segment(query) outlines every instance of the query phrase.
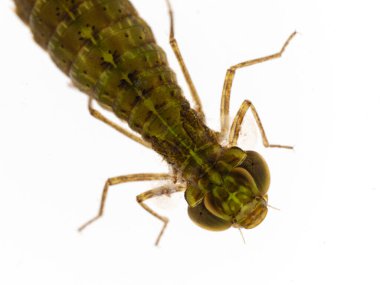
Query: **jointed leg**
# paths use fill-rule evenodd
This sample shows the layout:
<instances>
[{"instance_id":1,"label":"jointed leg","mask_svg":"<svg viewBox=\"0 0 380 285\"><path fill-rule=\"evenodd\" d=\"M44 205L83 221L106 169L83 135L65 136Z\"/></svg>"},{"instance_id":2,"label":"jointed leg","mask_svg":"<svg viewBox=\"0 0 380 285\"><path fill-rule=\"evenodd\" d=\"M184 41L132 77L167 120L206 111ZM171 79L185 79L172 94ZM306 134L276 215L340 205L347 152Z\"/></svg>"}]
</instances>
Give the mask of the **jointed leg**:
<instances>
[{"instance_id":1,"label":"jointed leg","mask_svg":"<svg viewBox=\"0 0 380 285\"><path fill-rule=\"evenodd\" d=\"M250 101L246 100L242 103L242 104L237 113L237 114L234 119L230 130L228 144L229 146L233 146L237 144L237 142L241 128L242 123L248 109L249 108L250 108L252 112L261 134L262 140L262 142L265 147L276 148L280 148L293 149L293 147L284 145L272 144L269 143L265 132L259 116L254 106Z\"/></svg>"},{"instance_id":2,"label":"jointed leg","mask_svg":"<svg viewBox=\"0 0 380 285\"><path fill-rule=\"evenodd\" d=\"M251 60L246 61L232 66L227 70L226 74L222 93L220 115L221 128L220 139L222 140L226 139L227 134L229 126L229 114L230 100L231 90L236 70L242 68L250 66L277 58L280 58L285 50L289 43L296 34L294 31L288 38L282 47L280 51L274 54L267 56Z\"/></svg>"},{"instance_id":3,"label":"jointed leg","mask_svg":"<svg viewBox=\"0 0 380 285\"><path fill-rule=\"evenodd\" d=\"M93 98L89 95L88 107L90 114L97 119L105 123L126 136L131 139L139 143L148 148L151 148L151 144L145 141L141 138L132 133L120 126L111 121L102 115L100 112L93 108L92 104Z\"/></svg>"},{"instance_id":4,"label":"jointed leg","mask_svg":"<svg viewBox=\"0 0 380 285\"><path fill-rule=\"evenodd\" d=\"M79 227L78 231L81 231L91 224L97 220L102 217L108 192L110 186L130 182L144 181L161 180L165 180L174 179L173 175L161 173L154 174L156 173L141 173L139 174L133 174L120 176L107 179L103 189L100 207L96 216L85 223L80 227Z\"/></svg>"},{"instance_id":5,"label":"jointed leg","mask_svg":"<svg viewBox=\"0 0 380 285\"><path fill-rule=\"evenodd\" d=\"M199 114L201 117L203 121L205 117L203 110L202 109L201 101L199 97L194 84L188 71L183 58L180 51L178 44L175 38L174 31L174 22L173 11L169 0L166 0L167 6L168 6L170 21L170 44L180 66L190 90L193 99L195 104L195 109Z\"/></svg>"},{"instance_id":6,"label":"jointed leg","mask_svg":"<svg viewBox=\"0 0 380 285\"><path fill-rule=\"evenodd\" d=\"M140 194L136 197L138 203L149 213L163 222L163 226L156 240L155 245L157 246L166 228L169 221L170 220L166 217L162 216L157 213L143 202L151 198L163 195L168 195L177 192L185 191L186 187L182 184L177 184L175 185L167 185L155 188Z\"/></svg>"}]
</instances>

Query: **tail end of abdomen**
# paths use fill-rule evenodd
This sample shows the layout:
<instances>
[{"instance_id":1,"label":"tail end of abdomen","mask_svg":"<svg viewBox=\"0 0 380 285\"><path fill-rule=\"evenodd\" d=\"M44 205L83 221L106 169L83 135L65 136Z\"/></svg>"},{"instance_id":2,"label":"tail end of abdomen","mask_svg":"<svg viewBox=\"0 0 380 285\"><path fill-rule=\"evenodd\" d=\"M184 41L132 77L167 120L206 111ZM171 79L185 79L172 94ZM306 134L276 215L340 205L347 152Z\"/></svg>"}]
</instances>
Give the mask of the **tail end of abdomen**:
<instances>
[{"instance_id":1,"label":"tail end of abdomen","mask_svg":"<svg viewBox=\"0 0 380 285\"><path fill-rule=\"evenodd\" d=\"M16 5L16 12L19 17L28 25L29 25L29 18L34 5L36 1L37 0L14 0L14 1Z\"/></svg>"}]
</instances>

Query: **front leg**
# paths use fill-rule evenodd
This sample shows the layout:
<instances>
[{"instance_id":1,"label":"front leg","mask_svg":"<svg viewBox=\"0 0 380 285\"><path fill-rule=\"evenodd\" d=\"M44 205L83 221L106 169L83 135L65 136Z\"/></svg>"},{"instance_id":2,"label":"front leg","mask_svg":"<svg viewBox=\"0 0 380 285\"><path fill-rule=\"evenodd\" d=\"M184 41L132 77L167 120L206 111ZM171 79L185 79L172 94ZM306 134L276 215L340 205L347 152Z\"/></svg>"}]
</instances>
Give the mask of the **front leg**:
<instances>
[{"instance_id":1,"label":"front leg","mask_svg":"<svg viewBox=\"0 0 380 285\"><path fill-rule=\"evenodd\" d=\"M233 121L229 134L228 142L228 146L235 146L239 137L240 132L242 123L247 111L250 107L251 110L257 125L260 131L261 136L264 147L271 148L278 148L293 149L293 147L291 146L275 144L270 144L268 140L263 126L261 120L255 107L249 100L245 100L240 107Z\"/></svg>"},{"instance_id":2,"label":"front leg","mask_svg":"<svg viewBox=\"0 0 380 285\"><path fill-rule=\"evenodd\" d=\"M173 193L180 192L182 192L186 190L186 188L184 184L177 184L173 185L166 185L152 189L140 194L136 197L138 203L149 213L164 223L163 224L161 231L159 233L158 238L157 236L155 244L157 247L163 234L166 228L169 221L169 219L159 214L146 205L144 201L145 201L154 197L165 195L169 195Z\"/></svg>"}]
</instances>

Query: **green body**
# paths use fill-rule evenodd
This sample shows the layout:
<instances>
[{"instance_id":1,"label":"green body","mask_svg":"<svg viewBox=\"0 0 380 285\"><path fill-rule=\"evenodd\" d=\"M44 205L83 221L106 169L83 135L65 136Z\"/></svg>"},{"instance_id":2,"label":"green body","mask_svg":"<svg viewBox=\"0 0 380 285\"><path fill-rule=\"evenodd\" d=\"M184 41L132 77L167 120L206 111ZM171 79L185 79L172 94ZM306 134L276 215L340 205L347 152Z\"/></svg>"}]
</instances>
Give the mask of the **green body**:
<instances>
[{"instance_id":1,"label":"green body","mask_svg":"<svg viewBox=\"0 0 380 285\"><path fill-rule=\"evenodd\" d=\"M69 76L77 87L94 98L104 107L112 111L145 139L178 172L187 183L186 198L189 204L189 213L193 220L202 226L213 229L223 229L232 225L248 227L252 224L246 216L254 213L264 219L266 211L266 192L269 185L269 174L265 178L268 182L264 189L260 189L258 182L250 170L240 167L250 155L236 147L228 149L223 147L218 143L216 134L205 125L199 115L189 105L177 83L175 73L169 68L164 51L156 44L151 29L139 16L130 2L126 0L15 0L18 15L29 25L38 44L47 50L58 67Z\"/></svg>"}]
</instances>

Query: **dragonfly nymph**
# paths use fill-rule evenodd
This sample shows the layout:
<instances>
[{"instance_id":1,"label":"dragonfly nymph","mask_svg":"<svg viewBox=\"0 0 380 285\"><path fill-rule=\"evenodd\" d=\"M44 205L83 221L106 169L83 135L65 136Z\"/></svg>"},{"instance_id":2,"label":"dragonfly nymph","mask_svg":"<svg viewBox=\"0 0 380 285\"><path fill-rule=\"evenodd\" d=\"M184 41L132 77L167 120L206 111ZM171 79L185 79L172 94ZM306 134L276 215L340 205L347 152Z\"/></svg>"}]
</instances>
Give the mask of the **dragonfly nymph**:
<instances>
[{"instance_id":1,"label":"dragonfly nymph","mask_svg":"<svg viewBox=\"0 0 380 285\"><path fill-rule=\"evenodd\" d=\"M140 144L159 153L173 169L173 173L150 173L134 174L109 178L105 184L98 214L78 230L82 230L103 215L107 194L110 186L127 182L157 180L168 181L164 185L147 191L137 196L138 203L148 212L163 222L163 227L156 240L157 245L168 223L167 218L159 214L146 205L145 201L153 197L184 191L190 218L198 225L209 230L220 231L232 227L250 229L260 224L267 214L270 177L268 166L262 156L254 151L245 151L236 146L244 116L251 110L261 134L264 147L292 148L290 146L270 144L254 105L248 100L243 101L231 125L229 120L231 89L236 70L280 57L295 33L290 35L279 52L264 57L246 61L232 66L227 70L221 99L220 116L221 129L218 133L207 127L201 102L182 57L174 33L173 11L167 1L170 19L170 44L185 77L194 103L194 109L190 106L177 82L175 73L169 67L165 53L157 44L150 28L128 0L15 0L17 14L30 28L37 43L48 52L55 63L73 81L74 85L89 96L88 108L91 115ZM114 123L93 107L93 100L128 124L129 129Z\"/></svg>"}]
</instances>

